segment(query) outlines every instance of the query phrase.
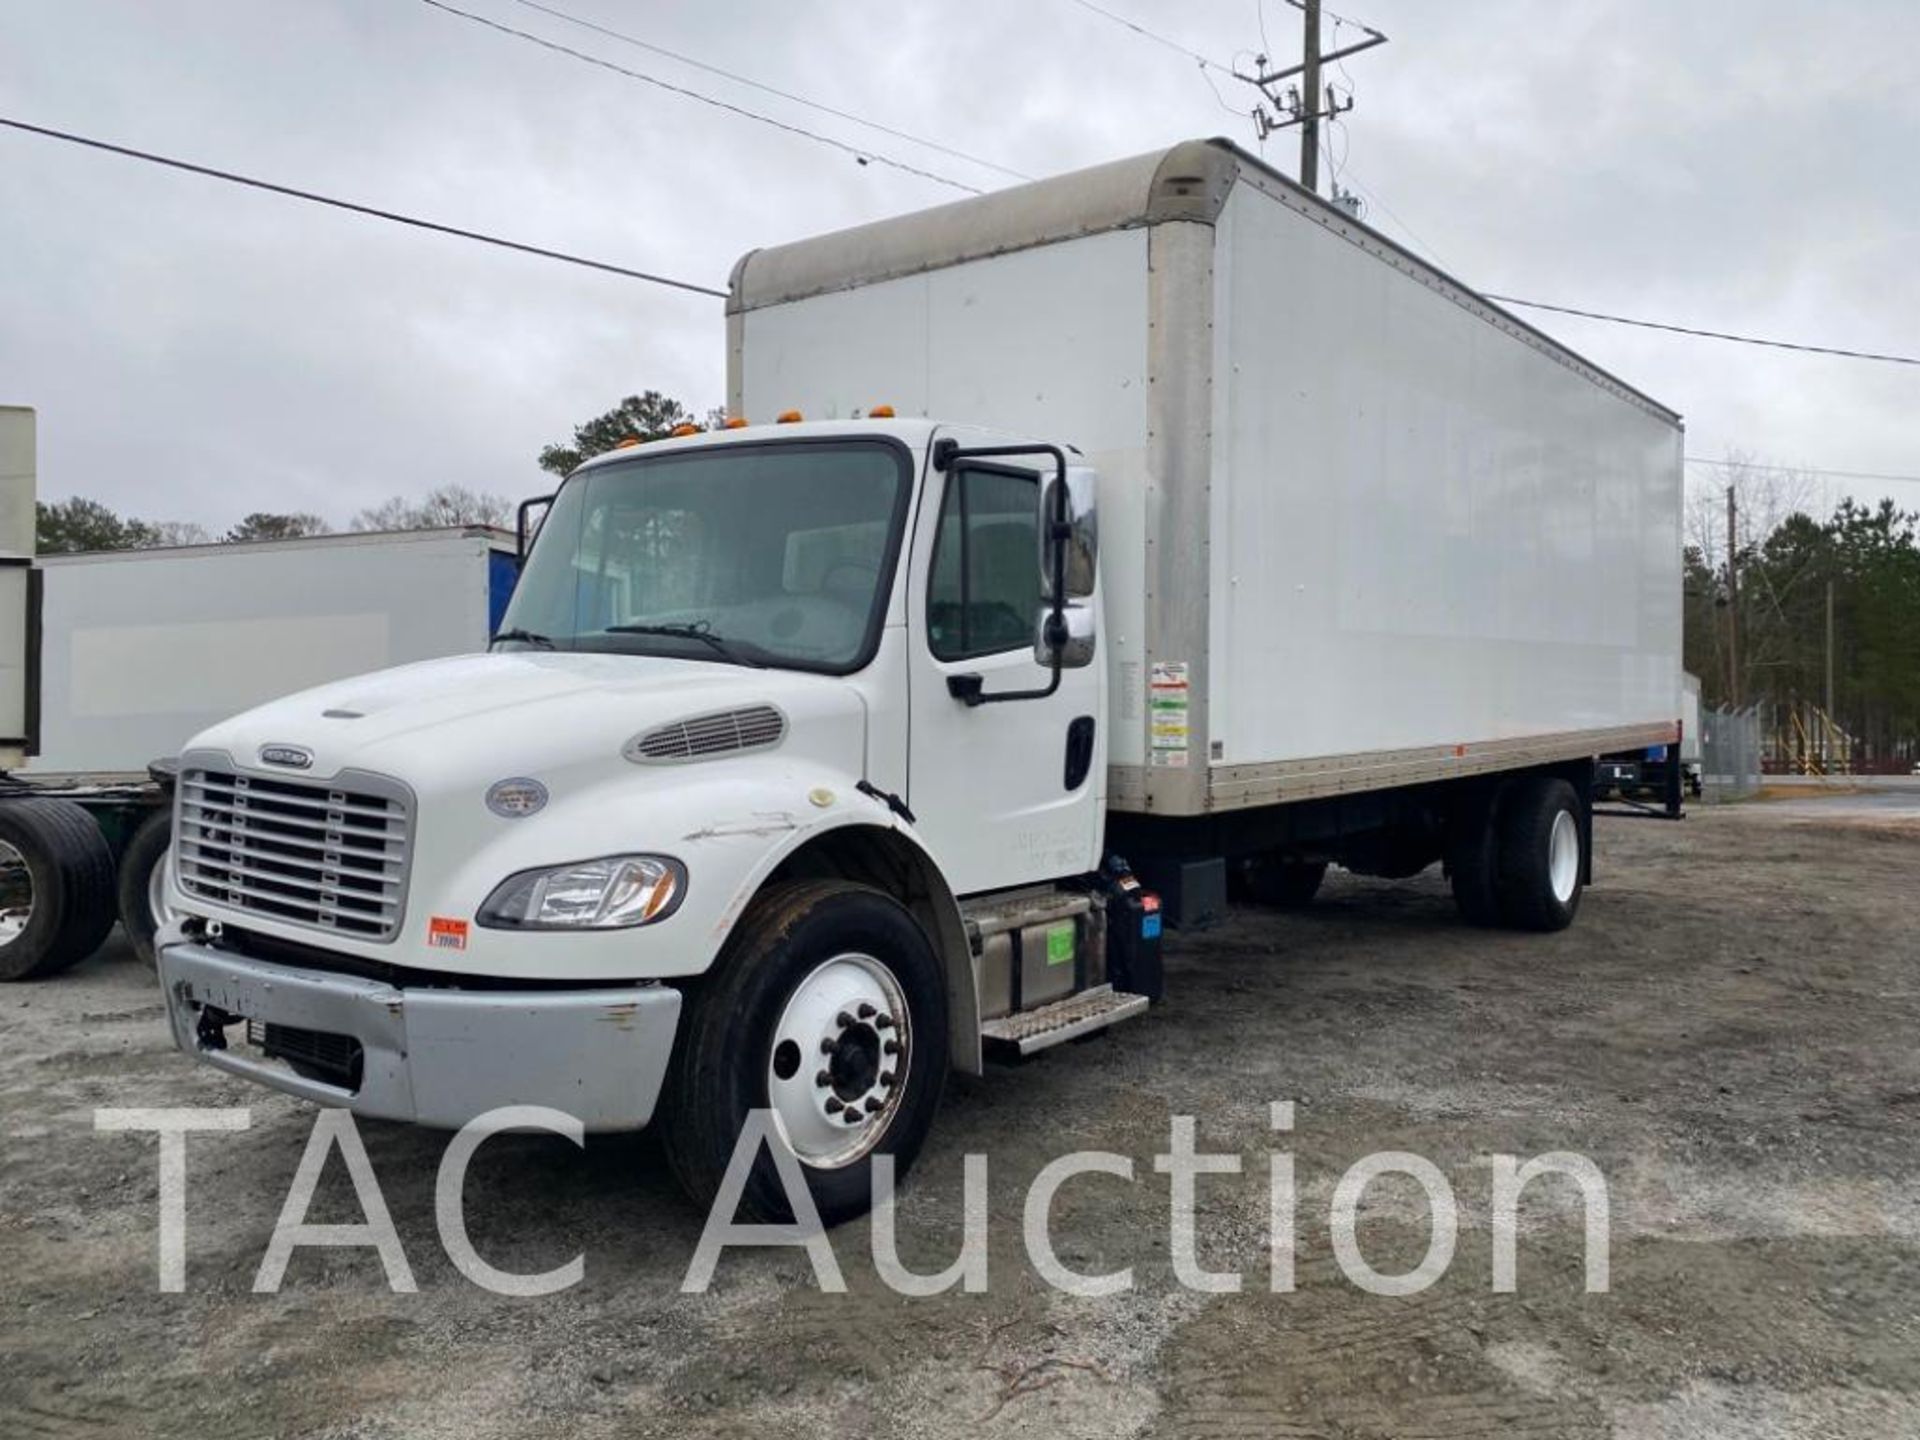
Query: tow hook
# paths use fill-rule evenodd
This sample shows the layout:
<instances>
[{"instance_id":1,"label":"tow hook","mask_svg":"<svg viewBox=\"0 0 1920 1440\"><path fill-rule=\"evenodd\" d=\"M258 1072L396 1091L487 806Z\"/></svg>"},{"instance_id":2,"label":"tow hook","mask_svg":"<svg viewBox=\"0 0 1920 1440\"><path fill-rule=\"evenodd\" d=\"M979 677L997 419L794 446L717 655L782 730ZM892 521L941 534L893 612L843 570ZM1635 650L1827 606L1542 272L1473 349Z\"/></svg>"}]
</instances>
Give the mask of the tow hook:
<instances>
[{"instance_id":1,"label":"tow hook","mask_svg":"<svg viewBox=\"0 0 1920 1440\"><path fill-rule=\"evenodd\" d=\"M203 1006L200 1010L196 1026L196 1037L203 1050L227 1050L226 1028L234 1022L234 1018L223 1011L211 1006Z\"/></svg>"}]
</instances>

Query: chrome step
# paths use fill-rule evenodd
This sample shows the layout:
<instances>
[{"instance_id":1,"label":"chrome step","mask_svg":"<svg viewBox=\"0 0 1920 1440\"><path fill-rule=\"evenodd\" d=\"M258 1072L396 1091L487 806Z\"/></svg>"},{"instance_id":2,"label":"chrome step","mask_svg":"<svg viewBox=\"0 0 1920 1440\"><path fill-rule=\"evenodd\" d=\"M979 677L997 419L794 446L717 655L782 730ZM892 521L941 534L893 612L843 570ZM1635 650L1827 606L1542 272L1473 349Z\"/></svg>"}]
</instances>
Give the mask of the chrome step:
<instances>
[{"instance_id":1,"label":"chrome step","mask_svg":"<svg viewBox=\"0 0 1920 1440\"><path fill-rule=\"evenodd\" d=\"M979 1031L987 1046L1009 1049L1025 1056L1102 1029L1146 1011L1150 1002L1146 996L1117 991L1104 984L1050 1004L982 1023Z\"/></svg>"},{"instance_id":2,"label":"chrome step","mask_svg":"<svg viewBox=\"0 0 1920 1440\"><path fill-rule=\"evenodd\" d=\"M1050 884L975 898L960 903L968 935L976 950L984 939L1013 930L1035 927L1088 914L1093 908L1092 898L1084 892L1064 891Z\"/></svg>"}]
</instances>

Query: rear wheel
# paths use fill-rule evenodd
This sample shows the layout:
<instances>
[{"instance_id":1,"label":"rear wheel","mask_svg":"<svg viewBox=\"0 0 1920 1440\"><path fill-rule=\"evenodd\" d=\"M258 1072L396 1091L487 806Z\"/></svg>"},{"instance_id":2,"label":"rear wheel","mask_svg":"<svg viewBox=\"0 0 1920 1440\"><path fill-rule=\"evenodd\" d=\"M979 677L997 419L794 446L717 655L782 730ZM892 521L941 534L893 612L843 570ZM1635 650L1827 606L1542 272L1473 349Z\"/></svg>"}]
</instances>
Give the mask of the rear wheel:
<instances>
[{"instance_id":1,"label":"rear wheel","mask_svg":"<svg viewBox=\"0 0 1920 1440\"><path fill-rule=\"evenodd\" d=\"M151 968L155 963L155 937L159 926L172 917L166 898L166 865L171 837L171 814L164 807L149 815L136 829L120 859L118 883L118 914L130 942L140 960Z\"/></svg>"},{"instance_id":2,"label":"rear wheel","mask_svg":"<svg viewBox=\"0 0 1920 1440\"><path fill-rule=\"evenodd\" d=\"M0 981L16 981L54 975L90 955L102 943L115 918L114 860L106 840L86 809L65 800L29 798L0 799Z\"/></svg>"},{"instance_id":3,"label":"rear wheel","mask_svg":"<svg viewBox=\"0 0 1920 1440\"><path fill-rule=\"evenodd\" d=\"M1583 830L1577 793L1568 781L1548 776L1536 776L1517 782L1503 807L1499 822L1498 892L1501 920L1514 928L1553 932L1568 927L1578 910L1585 866Z\"/></svg>"},{"instance_id":4,"label":"rear wheel","mask_svg":"<svg viewBox=\"0 0 1920 1440\"><path fill-rule=\"evenodd\" d=\"M1490 787L1468 796L1451 814L1447 839L1446 860L1453 896L1462 915L1470 924L1490 927L1500 923L1501 915L1497 888L1498 868L1497 826L1500 820L1502 788Z\"/></svg>"},{"instance_id":5,"label":"rear wheel","mask_svg":"<svg viewBox=\"0 0 1920 1440\"><path fill-rule=\"evenodd\" d=\"M947 1070L947 1009L944 979L932 947L911 914L888 895L844 881L786 884L760 898L746 914L711 976L692 988L662 1108L663 1143L675 1175L697 1205L711 1207L750 1111L770 1111L773 1139L797 1159L819 1215L829 1226L863 1213L870 1207L872 1158L889 1153L899 1176L910 1166L931 1126ZM749 1175L740 1206L752 1219L791 1221L792 1209L771 1155L763 1146Z\"/></svg>"}]
</instances>

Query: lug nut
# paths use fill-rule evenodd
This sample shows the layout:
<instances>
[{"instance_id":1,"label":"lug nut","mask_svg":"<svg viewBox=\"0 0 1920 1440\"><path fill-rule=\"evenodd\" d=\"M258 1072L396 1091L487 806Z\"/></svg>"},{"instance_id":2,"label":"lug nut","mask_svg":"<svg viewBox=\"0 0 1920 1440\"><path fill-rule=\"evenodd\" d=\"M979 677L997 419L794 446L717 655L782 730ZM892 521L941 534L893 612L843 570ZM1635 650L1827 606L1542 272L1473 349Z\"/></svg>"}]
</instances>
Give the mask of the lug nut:
<instances>
[{"instance_id":1,"label":"lug nut","mask_svg":"<svg viewBox=\"0 0 1920 1440\"><path fill-rule=\"evenodd\" d=\"M896 1040L890 1039L883 1044L883 1053L890 1056L898 1054L900 1050L900 1045Z\"/></svg>"},{"instance_id":2,"label":"lug nut","mask_svg":"<svg viewBox=\"0 0 1920 1440\"><path fill-rule=\"evenodd\" d=\"M878 1113L883 1107L883 1103L878 1097L870 1096L863 1103L868 1114Z\"/></svg>"},{"instance_id":3,"label":"lug nut","mask_svg":"<svg viewBox=\"0 0 1920 1440\"><path fill-rule=\"evenodd\" d=\"M882 1031L893 1028L894 1022L890 1015L882 1013L874 1019L874 1027Z\"/></svg>"},{"instance_id":4,"label":"lug nut","mask_svg":"<svg viewBox=\"0 0 1920 1440\"><path fill-rule=\"evenodd\" d=\"M836 1040L832 1037L824 1037L820 1043L820 1047L821 1053L831 1055L836 1048Z\"/></svg>"},{"instance_id":5,"label":"lug nut","mask_svg":"<svg viewBox=\"0 0 1920 1440\"><path fill-rule=\"evenodd\" d=\"M891 1071L883 1071L879 1078L879 1083L884 1087L890 1087L895 1083L896 1077L895 1072Z\"/></svg>"},{"instance_id":6,"label":"lug nut","mask_svg":"<svg viewBox=\"0 0 1920 1440\"><path fill-rule=\"evenodd\" d=\"M839 1028L844 1029L850 1027L854 1022L853 1018L844 1010L839 1012L836 1017L836 1022Z\"/></svg>"},{"instance_id":7,"label":"lug nut","mask_svg":"<svg viewBox=\"0 0 1920 1440\"><path fill-rule=\"evenodd\" d=\"M870 1019L877 1013L875 1007L869 1003L862 1002L858 1007L857 1013L860 1019Z\"/></svg>"},{"instance_id":8,"label":"lug nut","mask_svg":"<svg viewBox=\"0 0 1920 1440\"><path fill-rule=\"evenodd\" d=\"M837 1096L831 1096L825 1103L825 1109L830 1114L838 1113L845 1109L844 1102Z\"/></svg>"},{"instance_id":9,"label":"lug nut","mask_svg":"<svg viewBox=\"0 0 1920 1440\"><path fill-rule=\"evenodd\" d=\"M831 1076L829 1070L823 1069L816 1073L815 1082L817 1087L822 1088L827 1088L831 1083Z\"/></svg>"},{"instance_id":10,"label":"lug nut","mask_svg":"<svg viewBox=\"0 0 1920 1440\"><path fill-rule=\"evenodd\" d=\"M845 1112L845 1119L849 1124L856 1125L863 1123L863 1117L854 1107L848 1107Z\"/></svg>"}]
</instances>

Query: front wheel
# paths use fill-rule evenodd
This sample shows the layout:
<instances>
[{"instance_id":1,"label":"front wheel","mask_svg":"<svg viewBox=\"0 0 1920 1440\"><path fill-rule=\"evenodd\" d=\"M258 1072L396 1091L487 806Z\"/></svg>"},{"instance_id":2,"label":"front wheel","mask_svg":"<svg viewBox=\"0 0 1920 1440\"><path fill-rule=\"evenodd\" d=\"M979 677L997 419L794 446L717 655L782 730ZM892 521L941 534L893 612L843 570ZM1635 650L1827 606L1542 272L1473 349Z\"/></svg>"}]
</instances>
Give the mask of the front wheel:
<instances>
[{"instance_id":1,"label":"front wheel","mask_svg":"<svg viewBox=\"0 0 1920 1440\"><path fill-rule=\"evenodd\" d=\"M931 1126L947 1071L947 1004L940 964L920 926L903 906L878 890L845 882L812 880L771 889L750 907L711 975L692 987L660 1115L664 1149L679 1182L696 1203L709 1208L720 1189L742 1128L753 1110L769 1111L773 1138L796 1158L822 1222L832 1226L870 1208L872 1158L892 1155L897 1177L910 1166ZM781 1224L794 1214L772 1157L762 1146L747 1179L740 1206L751 1218Z\"/></svg>"},{"instance_id":2,"label":"front wheel","mask_svg":"<svg viewBox=\"0 0 1920 1440\"><path fill-rule=\"evenodd\" d=\"M171 811L162 807L146 817L135 831L120 859L118 887L118 913L129 941L137 957L150 968L156 965L155 940L159 926L174 917L166 892L167 859L171 840Z\"/></svg>"}]
</instances>

